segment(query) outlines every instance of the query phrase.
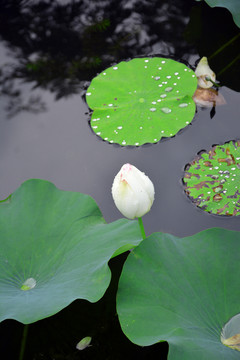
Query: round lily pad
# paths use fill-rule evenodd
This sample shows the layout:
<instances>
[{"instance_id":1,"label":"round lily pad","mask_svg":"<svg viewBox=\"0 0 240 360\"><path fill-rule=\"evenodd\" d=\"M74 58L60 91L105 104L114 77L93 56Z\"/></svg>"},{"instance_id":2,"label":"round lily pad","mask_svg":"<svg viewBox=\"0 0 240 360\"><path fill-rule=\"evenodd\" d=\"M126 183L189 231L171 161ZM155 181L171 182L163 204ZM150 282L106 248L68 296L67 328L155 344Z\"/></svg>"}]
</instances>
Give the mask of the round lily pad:
<instances>
[{"instance_id":1,"label":"round lily pad","mask_svg":"<svg viewBox=\"0 0 240 360\"><path fill-rule=\"evenodd\" d=\"M231 141L222 145L213 146L209 152L201 152L196 159L186 166L183 180L185 191L194 204L206 211L214 214L223 215L240 215L240 140L236 141Z\"/></svg>"},{"instance_id":2,"label":"round lily pad","mask_svg":"<svg viewBox=\"0 0 240 360\"><path fill-rule=\"evenodd\" d=\"M169 234L156 233L151 235L130 253L124 265L120 279L117 297L117 310L122 330L131 341L142 346L147 346L162 341L167 341L169 345L168 360L239 360L239 351L234 350L238 344L236 337L239 333L238 319L236 324L225 329L227 322L240 313L239 292L239 266L240 232L227 230L220 228L212 228L185 238L178 238ZM231 338L223 343L224 338L235 335L235 339ZM230 343L235 347L229 348Z\"/></svg>"},{"instance_id":3,"label":"round lily pad","mask_svg":"<svg viewBox=\"0 0 240 360\"><path fill-rule=\"evenodd\" d=\"M89 106L93 111L91 118L91 127L96 134L106 141L119 144L123 146L132 145L137 146L147 143L156 143L163 137L171 137L191 122L195 113L195 104L192 98L197 86L197 80L194 72L184 64L170 59L154 57L152 58L138 58L128 61L123 61L105 70L93 79L86 93L86 99Z\"/></svg>"},{"instance_id":4,"label":"round lily pad","mask_svg":"<svg viewBox=\"0 0 240 360\"><path fill-rule=\"evenodd\" d=\"M107 264L110 258L139 244L141 240L141 234L137 222L124 219L108 224L106 224L96 203L90 196L75 192L60 191L52 183L42 180L29 180L24 183L4 202L0 203L0 237L1 241L0 262L0 321L8 318L17 320L23 323L30 323L54 314L68 305L73 301L80 298L95 302L101 298L109 285L111 274Z\"/></svg>"}]
</instances>

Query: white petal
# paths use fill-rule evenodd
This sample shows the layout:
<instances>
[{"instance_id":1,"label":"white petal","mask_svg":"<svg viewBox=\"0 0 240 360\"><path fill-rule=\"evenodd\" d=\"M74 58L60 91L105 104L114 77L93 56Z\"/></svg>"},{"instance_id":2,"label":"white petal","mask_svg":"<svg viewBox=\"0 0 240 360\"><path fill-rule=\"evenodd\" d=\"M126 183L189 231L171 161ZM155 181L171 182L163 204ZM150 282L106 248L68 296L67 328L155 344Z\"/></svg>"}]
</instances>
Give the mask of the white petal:
<instances>
[{"instance_id":1,"label":"white petal","mask_svg":"<svg viewBox=\"0 0 240 360\"><path fill-rule=\"evenodd\" d=\"M197 67L195 71L195 73L198 79L198 83L199 87L204 88L209 88L213 86L213 83L210 81L206 80L206 78L210 78L214 83L216 81L216 77L215 73L211 70L208 64L208 61L206 57L203 57L199 62Z\"/></svg>"}]
</instances>

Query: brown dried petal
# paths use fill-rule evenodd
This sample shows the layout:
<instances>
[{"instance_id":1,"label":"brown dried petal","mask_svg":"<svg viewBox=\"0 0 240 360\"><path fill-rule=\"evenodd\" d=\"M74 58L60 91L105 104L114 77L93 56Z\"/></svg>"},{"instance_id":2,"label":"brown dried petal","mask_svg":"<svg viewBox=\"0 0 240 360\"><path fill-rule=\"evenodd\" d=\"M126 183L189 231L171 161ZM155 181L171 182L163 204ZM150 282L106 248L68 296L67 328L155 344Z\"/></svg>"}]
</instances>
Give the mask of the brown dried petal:
<instances>
[{"instance_id":1,"label":"brown dried petal","mask_svg":"<svg viewBox=\"0 0 240 360\"><path fill-rule=\"evenodd\" d=\"M222 105L226 104L226 102L222 94L221 94L214 89L210 88L211 89L207 89L197 88L193 96L193 99L196 104L201 106L204 107L210 107L218 105Z\"/></svg>"}]
</instances>

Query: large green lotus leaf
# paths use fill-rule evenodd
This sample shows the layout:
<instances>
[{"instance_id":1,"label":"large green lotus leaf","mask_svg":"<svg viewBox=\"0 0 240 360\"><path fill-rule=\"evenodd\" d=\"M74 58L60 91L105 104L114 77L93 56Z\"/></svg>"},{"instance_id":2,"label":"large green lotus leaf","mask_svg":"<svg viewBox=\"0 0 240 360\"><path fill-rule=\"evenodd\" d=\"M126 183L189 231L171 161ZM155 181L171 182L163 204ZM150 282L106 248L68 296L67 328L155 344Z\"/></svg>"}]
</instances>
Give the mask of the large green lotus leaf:
<instances>
[{"instance_id":1,"label":"large green lotus leaf","mask_svg":"<svg viewBox=\"0 0 240 360\"><path fill-rule=\"evenodd\" d=\"M81 193L62 191L56 188L52 183L42 180L28 180L15 191L8 200L0 204L0 321L9 318L18 320L23 323L30 323L49 316L61 310L74 300L80 298L95 302L102 297L110 282L110 270L107 264L110 258L119 253L135 246L142 240L137 222L122 219L109 224L106 224L96 203L90 196Z\"/></svg>"},{"instance_id":2,"label":"large green lotus leaf","mask_svg":"<svg viewBox=\"0 0 240 360\"><path fill-rule=\"evenodd\" d=\"M195 204L208 212L221 215L240 215L240 141L232 141L223 145L214 146L209 152L203 152L195 159L191 163L187 165L183 180L186 193Z\"/></svg>"},{"instance_id":3,"label":"large green lotus leaf","mask_svg":"<svg viewBox=\"0 0 240 360\"><path fill-rule=\"evenodd\" d=\"M223 7L228 9L231 13L234 21L237 26L240 27L240 4L239 0L205 0L206 3L211 7ZM200 1L202 0L198 0L196 1Z\"/></svg>"},{"instance_id":4,"label":"large green lotus leaf","mask_svg":"<svg viewBox=\"0 0 240 360\"><path fill-rule=\"evenodd\" d=\"M154 143L159 141L163 137L171 137L191 122L195 113L195 104L192 98L197 86L197 80L194 72L185 65L170 59L154 57L156 58L137 58L130 61L124 61L105 70L93 79L86 93L87 102L89 106L93 111L91 119L91 126L94 132L103 139L111 143L117 143L123 146L129 145L133 145L137 146L146 143Z\"/></svg>"},{"instance_id":5,"label":"large green lotus leaf","mask_svg":"<svg viewBox=\"0 0 240 360\"><path fill-rule=\"evenodd\" d=\"M160 341L167 341L169 345L168 360L239 360L240 353L223 345L220 340L222 329L229 319L240 313L239 290L239 282L240 270L239 266L240 240L240 233L218 228L212 228L185 238L178 238L172 235L157 233L153 234L132 251L125 262L120 279L117 300L117 309L122 329L126 336L134 343L144 346L153 344Z\"/></svg>"}]
</instances>

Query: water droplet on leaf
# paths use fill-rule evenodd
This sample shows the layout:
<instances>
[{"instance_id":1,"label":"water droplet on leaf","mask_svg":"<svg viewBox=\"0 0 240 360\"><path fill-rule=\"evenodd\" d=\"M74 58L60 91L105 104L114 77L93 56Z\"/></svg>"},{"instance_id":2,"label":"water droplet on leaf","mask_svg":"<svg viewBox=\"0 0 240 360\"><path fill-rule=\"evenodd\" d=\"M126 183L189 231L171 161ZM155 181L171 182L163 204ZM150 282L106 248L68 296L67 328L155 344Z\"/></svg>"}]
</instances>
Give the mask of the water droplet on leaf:
<instances>
[{"instance_id":1,"label":"water droplet on leaf","mask_svg":"<svg viewBox=\"0 0 240 360\"><path fill-rule=\"evenodd\" d=\"M36 281L34 278L29 278L22 284L21 289L21 290L25 291L33 289L36 285L37 282Z\"/></svg>"},{"instance_id":2,"label":"water droplet on leaf","mask_svg":"<svg viewBox=\"0 0 240 360\"><path fill-rule=\"evenodd\" d=\"M224 326L222 329L221 336L221 342L225 345L232 349L240 351L240 314L236 314L238 315L233 316Z\"/></svg>"},{"instance_id":3,"label":"water droplet on leaf","mask_svg":"<svg viewBox=\"0 0 240 360\"><path fill-rule=\"evenodd\" d=\"M164 113L169 113L173 110L169 109L171 108L165 107L161 109Z\"/></svg>"}]
</instances>

